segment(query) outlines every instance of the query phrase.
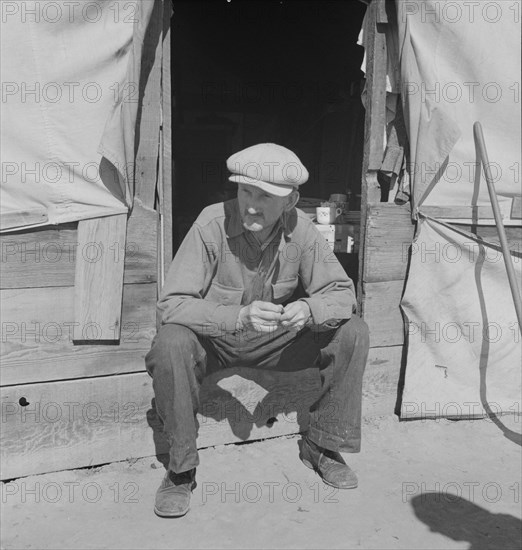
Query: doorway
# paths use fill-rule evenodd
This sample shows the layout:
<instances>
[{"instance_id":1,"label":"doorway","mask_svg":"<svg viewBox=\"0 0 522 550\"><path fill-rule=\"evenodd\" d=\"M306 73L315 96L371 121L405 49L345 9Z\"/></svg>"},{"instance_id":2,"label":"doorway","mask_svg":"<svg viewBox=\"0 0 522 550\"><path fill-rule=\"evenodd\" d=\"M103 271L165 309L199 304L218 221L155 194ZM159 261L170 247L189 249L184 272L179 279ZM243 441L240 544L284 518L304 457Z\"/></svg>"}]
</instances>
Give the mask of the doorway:
<instances>
[{"instance_id":1,"label":"doorway","mask_svg":"<svg viewBox=\"0 0 522 550\"><path fill-rule=\"evenodd\" d=\"M173 156L174 187L173 195L174 249L179 245L186 232L204 206L236 196L236 184L229 183L226 160L231 154L256 143L273 142L289 148L297 154L310 173L309 181L300 188L301 196L326 200L333 193L351 193L353 211L356 196L360 194L364 136L364 109L361 99L364 74L360 70L364 51L356 42L367 6L361 2L352 0L338 1L228 1L174 0L172 24ZM357 266L352 267L349 276L356 276ZM354 263L353 257L343 263Z\"/></svg>"}]
</instances>

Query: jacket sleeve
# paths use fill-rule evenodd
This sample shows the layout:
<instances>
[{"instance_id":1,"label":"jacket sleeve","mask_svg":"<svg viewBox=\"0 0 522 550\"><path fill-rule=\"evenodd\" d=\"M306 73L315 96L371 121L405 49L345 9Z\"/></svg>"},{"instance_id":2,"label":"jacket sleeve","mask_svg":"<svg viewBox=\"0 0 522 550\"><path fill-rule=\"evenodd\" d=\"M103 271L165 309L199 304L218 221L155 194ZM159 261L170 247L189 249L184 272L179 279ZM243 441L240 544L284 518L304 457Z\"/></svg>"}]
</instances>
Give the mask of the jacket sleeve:
<instances>
[{"instance_id":1,"label":"jacket sleeve","mask_svg":"<svg viewBox=\"0 0 522 550\"><path fill-rule=\"evenodd\" d=\"M158 311L162 324L170 323L184 325L198 334L209 337L235 331L239 312L242 306L234 304L228 305L206 299L217 264L219 252L217 244L204 239L199 225L195 223L189 231L178 251L168 271L166 279L158 301Z\"/></svg>"},{"instance_id":2,"label":"jacket sleeve","mask_svg":"<svg viewBox=\"0 0 522 550\"><path fill-rule=\"evenodd\" d=\"M307 297L300 298L310 306L312 317L311 325L317 330L326 330L337 327L342 320L349 319L356 310L355 288L352 281L347 275L324 238L312 224L308 228L307 248L304 252L300 264L299 275Z\"/></svg>"}]
</instances>

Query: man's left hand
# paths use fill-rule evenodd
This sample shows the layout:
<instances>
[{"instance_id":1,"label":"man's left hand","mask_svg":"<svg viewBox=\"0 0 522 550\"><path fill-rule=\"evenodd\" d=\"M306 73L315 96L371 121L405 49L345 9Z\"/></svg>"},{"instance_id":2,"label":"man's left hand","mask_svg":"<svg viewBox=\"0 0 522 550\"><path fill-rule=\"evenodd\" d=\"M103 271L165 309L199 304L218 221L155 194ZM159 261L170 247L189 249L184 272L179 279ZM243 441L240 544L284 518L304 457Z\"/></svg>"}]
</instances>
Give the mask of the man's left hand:
<instances>
[{"instance_id":1,"label":"man's left hand","mask_svg":"<svg viewBox=\"0 0 522 550\"><path fill-rule=\"evenodd\" d=\"M311 312L308 304L304 301L297 301L288 304L284 309L284 311L280 319L280 325L285 328L297 331L301 330L310 318L311 316Z\"/></svg>"}]
</instances>

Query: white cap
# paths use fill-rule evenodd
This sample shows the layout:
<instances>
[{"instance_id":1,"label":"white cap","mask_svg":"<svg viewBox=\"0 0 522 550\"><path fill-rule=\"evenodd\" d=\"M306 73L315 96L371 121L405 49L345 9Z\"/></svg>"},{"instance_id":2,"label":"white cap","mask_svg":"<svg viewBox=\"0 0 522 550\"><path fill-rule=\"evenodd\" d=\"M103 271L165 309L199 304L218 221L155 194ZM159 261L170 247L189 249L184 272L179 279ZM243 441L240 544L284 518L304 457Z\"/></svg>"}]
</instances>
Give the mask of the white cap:
<instances>
[{"instance_id":1,"label":"white cap","mask_svg":"<svg viewBox=\"0 0 522 550\"><path fill-rule=\"evenodd\" d=\"M305 183L310 175L295 153L285 147L271 143L264 143L249 147L230 156L227 161L227 167L232 174L229 179L234 182L256 186L271 194L278 196L286 196L290 194L292 189Z\"/></svg>"}]
</instances>

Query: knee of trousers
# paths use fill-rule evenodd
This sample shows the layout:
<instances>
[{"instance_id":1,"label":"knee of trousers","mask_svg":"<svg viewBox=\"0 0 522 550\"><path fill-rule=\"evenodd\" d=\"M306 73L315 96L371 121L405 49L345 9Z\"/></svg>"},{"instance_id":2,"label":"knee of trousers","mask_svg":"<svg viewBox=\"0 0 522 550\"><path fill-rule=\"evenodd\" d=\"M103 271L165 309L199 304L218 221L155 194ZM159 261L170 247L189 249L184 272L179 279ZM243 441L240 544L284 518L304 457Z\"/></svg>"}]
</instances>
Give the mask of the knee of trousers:
<instances>
[{"instance_id":1,"label":"knee of trousers","mask_svg":"<svg viewBox=\"0 0 522 550\"><path fill-rule=\"evenodd\" d=\"M197 360L202 353L200 344L196 334L190 329L184 326L175 324L166 324L161 326L153 341L152 346L145 359L147 371L152 375L159 370L171 368L182 364L185 362L179 360L184 357ZM177 359L173 362L171 358Z\"/></svg>"}]
</instances>

